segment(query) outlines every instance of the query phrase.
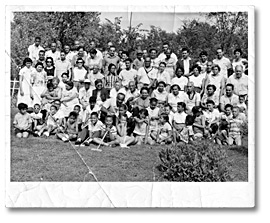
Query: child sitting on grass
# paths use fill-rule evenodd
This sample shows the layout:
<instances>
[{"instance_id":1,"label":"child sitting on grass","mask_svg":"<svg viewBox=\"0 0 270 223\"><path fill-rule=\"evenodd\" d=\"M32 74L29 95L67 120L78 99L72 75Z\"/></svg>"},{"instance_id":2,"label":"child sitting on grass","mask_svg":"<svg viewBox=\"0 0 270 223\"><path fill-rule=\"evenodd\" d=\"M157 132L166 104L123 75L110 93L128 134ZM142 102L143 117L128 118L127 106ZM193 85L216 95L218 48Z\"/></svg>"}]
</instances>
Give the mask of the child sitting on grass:
<instances>
[{"instance_id":1,"label":"child sitting on grass","mask_svg":"<svg viewBox=\"0 0 270 223\"><path fill-rule=\"evenodd\" d=\"M128 146L134 143L135 142L135 138L132 136L128 136L127 133L127 122L128 118L126 114L121 114L119 118L119 120L117 126L116 125L118 136L117 136L120 146L120 147L125 148L129 148Z\"/></svg>"},{"instance_id":2,"label":"child sitting on grass","mask_svg":"<svg viewBox=\"0 0 270 223\"><path fill-rule=\"evenodd\" d=\"M73 141L77 139L78 133L78 125L77 120L78 114L74 111L70 113L66 122L63 127L60 127L57 131L57 137L61 139L61 140L65 142L69 141Z\"/></svg>"},{"instance_id":3,"label":"child sitting on grass","mask_svg":"<svg viewBox=\"0 0 270 223\"><path fill-rule=\"evenodd\" d=\"M109 115L108 114L105 118L105 127L102 128L100 133L99 137L94 137L92 141L93 142L100 145L113 147L114 146L119 145L119 142L117 138L117 130L115 126L113 126L113 116Z\"/></svg>"},{"instance_id":4,"label":"child sitting on grass","mask_svg":"<svg viewBox=\"0 0 270 223\"><path fill-rule=\"evenodd\" d=\"M229 128L228 133L229 131L228 143L229 145L233 145L234 143L239 146L241 146L241 128L244 122L243 121L239 115L239 107L235 106L234 105L232 112L233 115L229 122Z\"/></svg>"},{"instance_id":5,"label":"child sitting on grass","mask_svg":"<svg viewBox=\"0 0 270 223\"><path fill-rule=\"evenodd\" d=\"M193 116L194 120L193 126L194 136L195 139L200 139L204 136L205 124L205 117L202 112L200 107L198 106L194 106L192 109Z\"/></svg>"},{"instance_id":6,"label":"child sitting on grass","mask_svg":"<svg viewBox=\"0 0 270 223\"><path fill-rule=\"evenodd\" d=\"M154 133L151 133L151 137L156 141L156 143L163 145L161 144L170 144L172 141L172 128L169 122L169 117L168 115L163 113L163 114L160 115L159 123L158 128L157 134L155 136Z\"/></svg>"},{"instance_id":7,"label":"child sitting on grass","mask_svg":"<svg viewBox=\"0 0 270 223\"><path fill-rule=\"evenodd\" d=\"M77 141L76 140L75 145L88 146L93 139L94 138L96 138L100 136L101 130L105 128L103 123L99 120L98 119L98 113L96 112L92 112L90 116L89 122L87 126L88 127L83 128L81 132L79 133Z\"/></svg>"},{"instance_id":8,"label":"child sitting on grass","mask_svg":"<svg viewBox=\"0 0 270 223\"><path fill-rule=\"evenodd\" d=\"M173 128L177 130L175 131L181 131L184 126L185 128L185 122L187 115L185 111L186 111L186 104L183 102L178 102L177 105L177 111L178 112L174 113L172 123Z\"/></svg>"},{"instance_id":9,"label":"child sitting on grass","mask_svg":"<svg viewBox=\"0 0 270 223\"><path fill-rule=\"evenodd\" d=\"M137 145L141 145L143 143L147 144L148 143L154 143L153 141L148 134L149 130L148 124L149 125L148 113L147 109L143 109L139 110L138 116L140 117L134 117L135 124L135 128L133 132L133 134L135 138L135 142Z\"/></svg>"},{"instance_id":10,"label":"child sitting on grass","mask_svg":"<svg viewBox=\"0 0 270 223\"><path fill-rule=\"evenodd\" d=\"M158 128L159 112L159 108L157 107L158 101L156 98L151 98L150 101L150 106L147 108L149 120L149 134L153 140L152 134L153 135L157 135ZM152 143L154 143L155 139L154 137L154 141L151 140Z\"/></svg>"},{"instance_id":11,"label":"child sitting on grass","mask_svg":"<svg viewBox=\"0 0 270 223\"><path fill-rule=\"evenodd\" d=\"M203 113L205 117L205 136L211 139L215 134L218 130L218 123L220 118L220 114L218 110L216 109L214 109L215 104L213 100L209 100L206 102L207 108L207 110Z\"/></svg>"},{"instance_id":12,"label":"child sitting on grass","mask_svg":"<svg viewBox=\"0 0 270 223\"><path fill-rule=\"evenodd\" d=\"M35 134L35 132L37 133L44 125L44 120L46 116L47 115L45 115L41 112L41 108L39 104L35 104L34 107L33 111L30 115L32 119L32 129Z\"/></svg>"},{"instance_id":13,"label":"child sitting on grass","mask_svg":"<svg viewBox=\"0 0 270 223\"><path fill-rule=\"evenodd\" d=\"M188 143L195 140L194 135L193 128L192 128L194 120L193 116L189 115L187 115L185 121L185 125L179 132L179 130L175 132L177 134L174 134L175 139L175 142L181 142Z\"/></svg>"},{"instance_id":14,"label":"child sitting on grass","mask_svg":"<svg viewBox=\"0 0 270 223\"><path fill-rule=\"evenodd\" d=\"M15 129L15 133L17 138L26 138L29 136L30 128L31 130L32 120L30 114L26 112L28 108L27 104L21 103L19 103L18 106L19 112L15 115L13 123Z\"/></svg>"},{"instance_id":15,"label":"child sitting on grass","mask_svg":"<svg viewBox=\"0 0 270 223\"><path fill-rule=\"evenodd\" d=\"M35 132L36 136L41 136L43 133L43 136L48 137L49 137L50 134L55 134L58 127L61 123L60 124L60 120L57 115L57 107L55 105L51 105L50 110L47 114L47 116L45 120L45 125L37 132Z\"/></svg>"},{"instance_id":16,"label":"child sitting on grass","mask_svg":"<svg viewBox=\"0 0 270 223\"><path fill-rule=\"evenodd\" d=\"M83 116L81 109L81 106L80 105L76 105L75 104L74 109L73 111L78 115L77 120L78 128L80 132L82 130Z\"/></svg>"}]
</instances>

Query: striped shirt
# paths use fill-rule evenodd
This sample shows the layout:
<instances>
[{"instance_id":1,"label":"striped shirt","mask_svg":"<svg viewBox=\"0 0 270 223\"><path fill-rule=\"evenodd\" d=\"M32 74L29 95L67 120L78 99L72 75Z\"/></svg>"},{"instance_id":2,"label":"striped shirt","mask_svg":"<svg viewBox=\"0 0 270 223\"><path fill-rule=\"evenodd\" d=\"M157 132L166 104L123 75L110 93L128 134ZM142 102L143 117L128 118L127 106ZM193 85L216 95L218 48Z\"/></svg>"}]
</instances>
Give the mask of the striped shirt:
<instances>
[{"instance_id":1,"label":"striped shirt","mask_svg":"<svg viewBox=\"0 0 270 223\"><path fill-rule=\"evenodd\" d=\"M105 75L105 85L104 87L108 89L112 89L114 86L115 82L119 81L119 77L117 75L107 74L109 75Z\"/></svg>"}]
</instances>

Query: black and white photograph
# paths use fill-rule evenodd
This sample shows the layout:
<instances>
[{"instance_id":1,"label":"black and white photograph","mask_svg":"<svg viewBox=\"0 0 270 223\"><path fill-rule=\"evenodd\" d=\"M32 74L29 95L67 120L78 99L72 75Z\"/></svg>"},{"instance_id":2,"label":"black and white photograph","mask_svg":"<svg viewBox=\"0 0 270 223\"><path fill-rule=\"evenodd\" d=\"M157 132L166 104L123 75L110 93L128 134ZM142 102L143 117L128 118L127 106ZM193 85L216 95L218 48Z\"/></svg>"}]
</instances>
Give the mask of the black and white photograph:
<instances>
[{"instance_id":1,"label":"black and white photograph","mask_svg":"<svg viewBox=\"0 0 270 223\"><path fill-rule=\"evenodd\" d=\"M137 6L109 7L29 7L9 6L6 11L7 18L5 31L7 45L5 49L6 81L10 87L6 94L6 103L9 107L6 132L7 182L6 206L11 207L169 207L201 207L200 196L204 193L214 200L216 194L222 199L203 203L209 207L254 207L254 104L254 8L250 6L228 7L197 7L189 8L173 6L169 7L141 7ZM166 199L184 199L170 203L165 200L168 187L176 191ZM91 201L85 202L89 197L83 197L83 193L98 193ZM66 202L62 202L60 197L65 194L65 190L72 191ZM36 192L50 194L48 198L35 197ZM146 184L144 191L128 188ZM18 197L18 193L31 189L30 194ZM130 206L124 203L120 195L131 200ZM234 193L238 193L239 199L229 199ZM76 192L77 186L83 189Z\"/></svg>"}]
</instances>

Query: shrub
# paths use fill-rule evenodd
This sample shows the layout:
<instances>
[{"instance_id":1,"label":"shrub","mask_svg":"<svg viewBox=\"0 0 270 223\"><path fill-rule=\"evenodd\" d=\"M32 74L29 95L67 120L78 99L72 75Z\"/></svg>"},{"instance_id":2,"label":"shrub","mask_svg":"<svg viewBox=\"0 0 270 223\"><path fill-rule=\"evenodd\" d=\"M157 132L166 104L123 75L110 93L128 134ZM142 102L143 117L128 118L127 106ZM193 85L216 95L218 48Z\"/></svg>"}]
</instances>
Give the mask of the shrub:
<instances>
[{"instance_id":1,"label":"shrub","mask_svg":"<svg viewBox=\"0 0 270 223\"><path fill-rule=\"evenodd\" d=\"M180 145L175 149L163 149L159 154L159 156L161 163L158 167L159 170L165 179L169 181L192 182L222 182L231 180L229 173L229 167L227 159L227 155L226 150L222 147L211 142L207 141L203 142L201 141L199 142L195 142L192 144Z\"/></svg>"}]
</instances>

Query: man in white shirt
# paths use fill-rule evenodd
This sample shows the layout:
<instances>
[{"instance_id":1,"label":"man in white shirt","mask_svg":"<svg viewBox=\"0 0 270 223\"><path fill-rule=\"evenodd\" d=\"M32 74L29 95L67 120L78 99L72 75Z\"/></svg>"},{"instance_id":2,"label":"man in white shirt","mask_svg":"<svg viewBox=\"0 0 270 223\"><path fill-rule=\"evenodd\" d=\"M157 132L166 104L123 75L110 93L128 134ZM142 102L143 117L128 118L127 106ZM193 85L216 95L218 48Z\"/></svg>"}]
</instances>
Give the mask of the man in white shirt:
<instances>
[{"instance_id":1,"label":"man in white shirt","mask_svg":"<svg viewBox=\"0 0 270 223\"><path fill-rule=\"evenodd\" d=\"M217 52L217 58L213 60L213 63L219 65L219 66L221 69L220 73L224 78L228 78L228 73L232 67L230 60L228 58L224 57L224 53L222 48L218 48L216 52Z\"/></svg>"},{"instance_id":2,"label":"man in white shirt","mask_svg":"<svg viewBox=\"0 0 270 223\"><path fill-rule=\"evenodd\" d=\"M225 105L227 104L231 104L233 106L237 105L239 101L239 97L235 94L233 92L234 88L233 84L229 83L227 84L226 85L226 92L225 94L221 96L220 101L220 110L224 112L225 110Z\"/></svg>"},{"instance_id":3,"label":"man in white shirt","mask_svg":"<svg viewBox=\"0 0 270 223\"><path fill-rule=\"evenodd\" d=\"M40 47L41 39L40 37L36 37L35 39L35 43L34 44L29 46L28 48L29 58L32 59L33 62L37 60L38 60L38 55L40 50L44 50L44 49L41 45Z\"/></svg>"},{"instance_id":4,"label":"man in white shirt","mask_svg":"<svg viewBox=\"0 0 270 223\"><path fill-rule=\"evenodd\" d=\"M161 61L165 59L166 57L165 53L169 48L169 43L168 42L164 42L163 45L162 50L163 48L163 52L159 54L161 55L158 56L159 61ZM173 53L172 52L171 57L177 61L178 60L177 56Z\"/></svg>"},{"instance_id":5,"label":"man in white shirt","mask_svg":"<svg viewBox=\"0 0 270 223\"><path fill-rule=\"evenodd\" d=\"M120 79L122 83L122 87L123 85L127 90L129 82L131 81L135 81L137 76L137 71L135 69L131 68L131 66L132 60L129 58L125 60L125 63L126 69L122 70L119 75L119 79Z\"/></svg>"},{"instance_id":6,"label":"man in white shirt","mask_svg":"<svg viewBox=\"0 0 270 223\"><path fill-rule=\"evenodd\" d=\"M73 56L74 56L70 49L70 46L68 45L64 45L64 51L66 55L66 60L70 62L71 63Z\"/></svg>"},{"instance_id":7,"label":"man in white shirt","mask_svg":"<svg viewBox=\"0 0 270 223\"><path fill-rule=\"evenodd\" d=\"M89 50L94 49L97 51L96 56L98 59L99 60L103 60L103 54L96 48L96 44L95 41L92 40L90 43L89 48L90 46Z\"/></svg>"},{"instance_id":8,"label":"man in white shirt","mask_svg":"<svg viewBox=\"0 0 270 223\"><path fill-rule=\"evenodd\" d=\"M51 50L47 51L46 51L45 55L46 59L48 57L52 57L54 61L55 64L57 60L60 59L60 53L61 52L57 51L57 45L54 41L52 44L51 42Z\"/></svg>"},{"instance_id":9,"label":"man in white shirt","mask_svg":"<svg viewBox=\"0 0 270 223\"><path fill-rule=\"evenodd\" d=\"M55 71L56 77L58 77L61 81L61 75L64 73L68 73L70 77L71 73L71 66L70 62L66 59L66 55L64 51L63 50L60 54L60 60L57 60L55 63Z\"/></svg>"},{"instance_id":10,"label":"man in white shirt","mask_svg":"<svg viewBox=\"0 0 270 223\"><path fill-rule=\"evenodd\" d=\"M240 95L247 95L248 93L248 76L243 73L243 66L241 65L237 65L235 68L235 73L228 78L227 83L230 83L234 85L234 93L239 96Z\"/></svg>"}]
</instances>

